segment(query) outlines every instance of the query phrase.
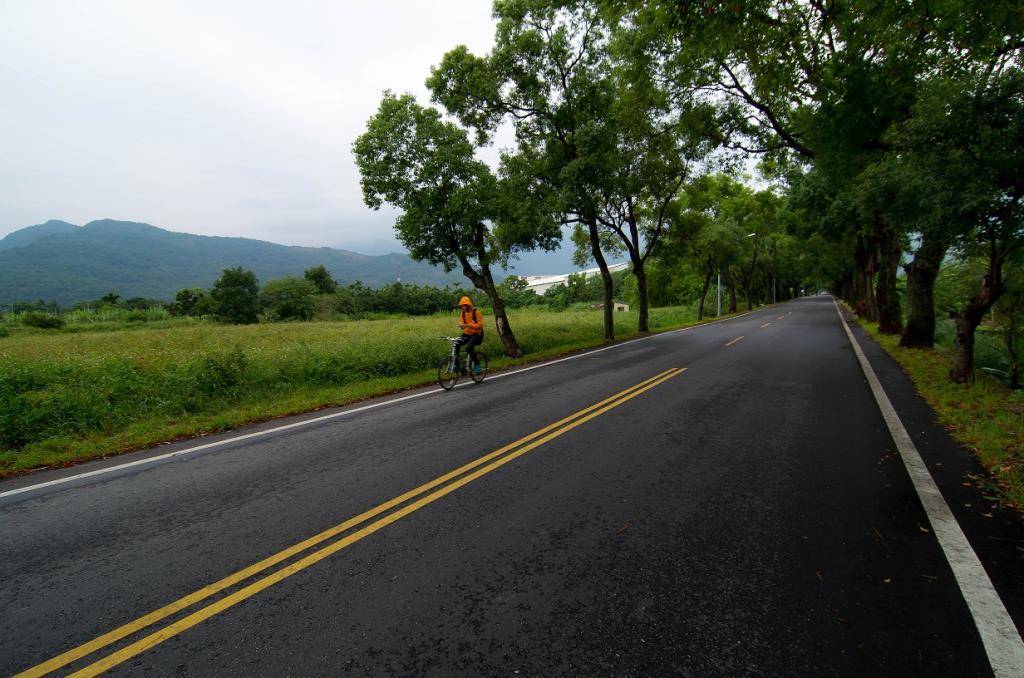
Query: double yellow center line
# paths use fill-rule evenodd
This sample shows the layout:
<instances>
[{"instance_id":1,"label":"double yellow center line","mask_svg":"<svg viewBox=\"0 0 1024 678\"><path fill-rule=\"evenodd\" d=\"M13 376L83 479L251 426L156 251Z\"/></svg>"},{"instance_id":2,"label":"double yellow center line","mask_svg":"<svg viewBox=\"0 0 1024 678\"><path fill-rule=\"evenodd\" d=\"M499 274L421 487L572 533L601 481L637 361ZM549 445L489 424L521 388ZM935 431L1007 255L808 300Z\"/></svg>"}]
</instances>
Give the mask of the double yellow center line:
<instances>
[{"instance_id":1,"label":"double yellow center line","mask_svg":"<svg viewBox=\"0 0 1024 678\"><path fill-rule=\"evenodd\" d=\"M151 626L344 533L348 534L208 604L82 668L71 676L93 676L98 675L130 659L303 570L508 463L534 449L684 372L687 368L673 368L639 383L439 477L192 593L120 627L18 674L16 678L43 676L108 647Z\"/></svg>"}]
</instances>

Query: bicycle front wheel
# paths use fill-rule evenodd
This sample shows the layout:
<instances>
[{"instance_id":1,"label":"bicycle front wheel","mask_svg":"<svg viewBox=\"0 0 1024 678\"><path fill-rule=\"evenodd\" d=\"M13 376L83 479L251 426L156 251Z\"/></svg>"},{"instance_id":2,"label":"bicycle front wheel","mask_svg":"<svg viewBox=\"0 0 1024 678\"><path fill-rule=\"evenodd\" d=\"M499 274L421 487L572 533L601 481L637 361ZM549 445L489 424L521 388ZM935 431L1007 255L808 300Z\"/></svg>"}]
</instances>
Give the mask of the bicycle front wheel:
<instances>
[{"instance_id":1,"label":"bicycle front wheel","mask_svg":"<svg viewBox=\"0 0 1024 678\"><path fill-rule=\"evenodd\" d=\"M473 380L477 383L482 382L486 376L488 367L487 355L480 351L476 352L478 362L476 365L472 366L470 372Z\"/></svg>"},{"instance_id":2,"label":"bicycle front wheel","mask_svg":"<svg viewBox=\"0 0 1024 678\"><path fill-rule=\"evenodd\" d=\"M457 365L453 365L451 357L443 359L439 364L438 369L438 376L437 380L439 385L446 390L451 390L455 385L459 378L459 369Z\"/></svg>"}]
</instances>

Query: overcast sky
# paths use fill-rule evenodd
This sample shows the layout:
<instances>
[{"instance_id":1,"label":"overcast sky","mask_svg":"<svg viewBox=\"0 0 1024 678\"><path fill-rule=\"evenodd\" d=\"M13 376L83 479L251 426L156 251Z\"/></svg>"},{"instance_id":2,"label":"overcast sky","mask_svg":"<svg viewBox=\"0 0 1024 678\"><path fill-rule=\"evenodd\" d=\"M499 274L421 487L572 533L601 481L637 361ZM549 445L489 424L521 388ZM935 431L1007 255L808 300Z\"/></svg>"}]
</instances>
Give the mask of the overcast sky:
<instances>
[{"instance_id":1,"label":"overcast sky","mask_svg":"<svg viewBox=\"0 0 1024 678\"><path fill-rule=\"evenodd\" d=\"M378 105L383 89L413 93L425 104L430 100L423 82L446 51L462 43L480 55L491 49L494 28L489 1L295 0L288 2L44 0L0 0L0 235L54 218L80 225L101 217L146 222L172 231L256 238L289 245L334 246L372 254L401 250L393 235L393 211L371 212L362 202L350 146Z\"/></svg>"}]
</instances>

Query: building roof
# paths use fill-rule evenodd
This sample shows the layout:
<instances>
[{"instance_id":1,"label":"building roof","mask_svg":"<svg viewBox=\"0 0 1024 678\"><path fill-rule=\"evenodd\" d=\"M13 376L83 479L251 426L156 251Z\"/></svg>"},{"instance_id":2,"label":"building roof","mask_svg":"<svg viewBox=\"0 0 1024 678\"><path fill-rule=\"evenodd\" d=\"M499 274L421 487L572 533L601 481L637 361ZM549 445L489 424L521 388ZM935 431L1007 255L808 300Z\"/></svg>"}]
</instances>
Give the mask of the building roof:
<instances>
[{"instance_id":1,"label":"building roof","mask_svg":"<svg viewBox=\"0 0 1024 678\"><path fill-rule=\"evenodd\" d=\"M527 289L534 290L537 294L542 294L548 289L558 284L566 284L570 275L577 275L582 274L587 277L589 277L600 274L600 269L595 267L581 271L554 275L546 275L524 276L523 277L527 284ZM610 272L615 272L624 269L629 265L627 261L607 266Z\"/></svg>"}]
</instances>

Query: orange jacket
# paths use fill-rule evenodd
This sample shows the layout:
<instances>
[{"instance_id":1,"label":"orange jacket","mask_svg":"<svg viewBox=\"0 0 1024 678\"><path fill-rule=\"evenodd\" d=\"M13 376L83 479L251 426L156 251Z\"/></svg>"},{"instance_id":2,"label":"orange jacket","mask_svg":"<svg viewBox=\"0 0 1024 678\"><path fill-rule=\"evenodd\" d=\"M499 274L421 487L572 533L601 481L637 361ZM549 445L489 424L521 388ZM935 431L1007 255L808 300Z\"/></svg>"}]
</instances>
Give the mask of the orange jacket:
<instances>
[{"instance_id":1,"label":"orange jacket","mask_svg":"<svg viewBox=\"0 0 1024 678\"><path fill-rule=\"evenodd\" d=\"M472 334L483 335L483 316L481 311L474 307L468 313L460 310L460 324L468 325L462 330L464 334Z\"/></svg>"}]
</instances>

